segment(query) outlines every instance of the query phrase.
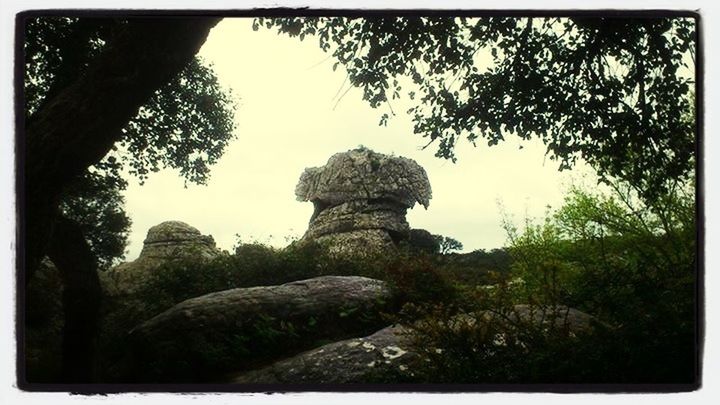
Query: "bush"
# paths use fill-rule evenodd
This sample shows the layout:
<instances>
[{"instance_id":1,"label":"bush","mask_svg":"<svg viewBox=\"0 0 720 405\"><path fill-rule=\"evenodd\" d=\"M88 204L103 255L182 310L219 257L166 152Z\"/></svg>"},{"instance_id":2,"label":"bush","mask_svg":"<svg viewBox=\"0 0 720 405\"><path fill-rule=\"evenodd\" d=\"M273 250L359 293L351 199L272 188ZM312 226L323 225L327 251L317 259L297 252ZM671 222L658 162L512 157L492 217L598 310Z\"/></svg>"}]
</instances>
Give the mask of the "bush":
<instances>
[{"instance_id":1,"label":"bush","mask_svg":"<svg viewBox=\"0 0 720 405\"><path fill-rule=\"evenodd\" d=\"M411 377L400 373L374 377L379 381L393 381L401 377L402 382L430 383L567 383L608 382L614 378L614 370L609 368L602 348L611 331L601 324L593 324L593 329L570 331L563 322L564 311L560 310L556 312L546 309L548 319L558 317L558 322L539 323L516 313L512 307L499 307L492 310L474 311L463 311L454 306L438 305L431 307L416 307L408 304L403 311L407 324L411 325L407 337L414 352L420 355ZM541 307L533 307L533 311L542 311Z\"/></svg>"},{"instance_id":2,"label":"bush","mask_svg":"<svg viewBox=\"0 0 720 405\"><path fill-rule=\"evenodd\" d=\"M146 284L131 296L120 297L106 303L104 314L101 340L102 364L105 379L112 381L120 372L115 368L123 354L126 335L132 328L184 300L213 292L230 289L279 284L326 275L364 276L386 281L394 292L398 305L406 302L423 303L451 301L455 293L452 283L438 268L438 259L432 255L414 253L408 250L399 250L393 254L368 254L361 256L331 255L324 247L314 243L295 244L283 249L277 249L257 243L237 245L234 254L224 254L210 261L189 257L165 263L153 270ZM280 339L272 333L260 333L256 336L244 336L237 339ZM258 330L272 332L272 327Z\"/></svg>"},{"instance_id":3,"label":"bush","mask_svg":"<svg viewBox=\"0 0 720 405\"><path fill-rule=\"evenodd\" d=\"M670 188L670 194L652 201L640 201L633 190L622 184L614 184L611 196L572 190L562 208L549 214L540 225L527 221L523 233L506 222L511 244L509 251L513 259L509 277L497 276L494 285L465 289L461 300L452 305L408 306L404 307L404 321L410 325L412 345L423 359L415 371L415 382L590 383L693 383L696 378L695 262L695 207L691 187L678 185ZM503 316L488 319L482 315L490 311L503 315L515 304L528 304L539 309L564 304L596 316L598 323L593 329L573 335L559 328L539 328L531 322L506 323ZM473 320L458 325L457 319ZM384 376L391 380L400 376Z\"/></svg>"}]
</instances>

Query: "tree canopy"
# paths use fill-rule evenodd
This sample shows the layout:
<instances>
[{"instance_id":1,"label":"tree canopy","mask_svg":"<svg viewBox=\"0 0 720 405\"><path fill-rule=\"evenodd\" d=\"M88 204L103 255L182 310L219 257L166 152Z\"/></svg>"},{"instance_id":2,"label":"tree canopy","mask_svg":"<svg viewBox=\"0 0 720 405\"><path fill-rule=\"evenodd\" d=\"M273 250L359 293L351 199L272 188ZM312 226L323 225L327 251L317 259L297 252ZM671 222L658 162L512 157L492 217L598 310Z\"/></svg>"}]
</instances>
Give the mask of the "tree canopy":
<instances>
[{"instance_id":1,"label":"tree canopy","mask_svg":"<svg viewBox=\"0 0 720 405\"><path fill-rule=\"evenodd\" d=\"M695 148L694 91L695 20L691 18L608 18L590 17L546 18L486 17L474 18L402 16L353 18L324 17L260 18L255 21L254 29L265 26L301 40L309 36L317 37L321 48L332 55L347 71L347 81L363 90L363 97L374 108L385 104L393 116L392 101L406 94L415 104L408 112L413 117L414 131L437 145L436 156L455 160L454 147L460 139L494 145L511 135L526 139L534 137L542 139L551 158L559 160L560 170L569 168L580 158L590 163L604 180L614 177L628 180L651 198L664 187L664 180L683 178L693 173ZM383 114L380 123L386 124L390 114Z\"/></svg>"},{"instance_id":2,"label":"tree canopy","mask_svg":"<svg viewBox=\"0 0 720 405\"><path fill-rule=\"evenodd\" d=\"M221 88L212 68L196 56L180 73L154 92L149 100L139 107L137 114L121 130L121 137L104 159L92 166L65 191L60 205L64 215L80 223L86 237L102 268L106 268L124 253L130 221L123 209L124 201L120 192L128 186L122 171L135 176L142 183L150 172L158 171L162 167L176 168L187 181L203 184L207 179L210 167L222 154L233 133L234 128L233 117L235 106L230 90ZM29 122L48 99L81 75L112 39L115 31L128 23L121 19L92 18L42 17L28 20L26 25L25 52L25 86L26 118Z\"/></svg>"}]
</instances>

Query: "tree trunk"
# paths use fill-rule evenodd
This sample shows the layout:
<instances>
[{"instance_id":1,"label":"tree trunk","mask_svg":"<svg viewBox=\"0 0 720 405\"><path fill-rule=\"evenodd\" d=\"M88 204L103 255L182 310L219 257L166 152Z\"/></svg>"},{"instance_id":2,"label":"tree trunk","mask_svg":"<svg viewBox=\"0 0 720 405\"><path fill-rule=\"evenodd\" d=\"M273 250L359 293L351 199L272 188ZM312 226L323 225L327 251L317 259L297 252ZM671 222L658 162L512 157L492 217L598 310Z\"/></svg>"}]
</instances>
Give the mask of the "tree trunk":
<instances>
[{"instance_id":1,"label":"tree trunk","mask_svg":"<svg viewBox=\"0 0 720 405\"><path fill-rule=\"evenodd\" d=\"M195 18L187 17L145 18L139 17L119 26L103 53L93 60L86 72L50 99L26 123L24 160L25 166L25 278L30 278L44 254L52 229L52 220L63 188L74 178L82 173L91 165L99 162L122 136L121 130L155 91L183 69L197 52L213 26L218 22L219 18Z\"/></svg>"},{"instance_id":2,"label":"tree trunk","mask_svg":"<svg viewBox=\"0 0 720 405\"><path fill-rule=\"evenodd\" d=\"M64 284L63 307L65 321L62 340L62 375L64 383L84 383L93 382L97 331L102 293L97 271L97 260L84 237L80 226L74 221L60 216L55 222L54 233L48 245L48 255L59 271Z\"/></svg>"}]
</instances>

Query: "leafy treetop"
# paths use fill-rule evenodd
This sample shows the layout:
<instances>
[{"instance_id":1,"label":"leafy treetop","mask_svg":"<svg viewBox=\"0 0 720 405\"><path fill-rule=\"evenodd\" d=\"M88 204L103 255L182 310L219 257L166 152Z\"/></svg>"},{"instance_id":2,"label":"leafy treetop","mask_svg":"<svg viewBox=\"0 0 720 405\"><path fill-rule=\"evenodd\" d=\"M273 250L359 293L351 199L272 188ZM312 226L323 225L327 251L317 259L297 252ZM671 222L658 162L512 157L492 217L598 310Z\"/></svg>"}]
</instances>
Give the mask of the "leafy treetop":
<instances>
[{"instance_id":1,"label":"leafy treetop","mask_svg":"<svg viewBox=\"0 0 720 405\"><path fill-rule=\"evenodd\" d=\"M320 47L346 68L348 82L363 89L363 98L375 108L386 103L394 116L390 100L401 97L403 76L414 83L404 91L417 104L407 112L413 116L415 133L438 145L436 156L455 161L454 146L463 137L474 144L481 139L493 146L513 133L525 140L536 136L543 141L551 158L560 160L560 170L570 168L579 157L590 163L604 180L614 177L625 179L644 189L647 198L655 197L667 178L677 179L690 175L694 166L694 87L695 21L690 18L529 18L501 17L464 18L412 17L325 18L307 17L256 19L254 29L264 26L295 37L317 36ZM383 114L381 125L387 122L388 114Z\"/></svg>"}]
</instances>

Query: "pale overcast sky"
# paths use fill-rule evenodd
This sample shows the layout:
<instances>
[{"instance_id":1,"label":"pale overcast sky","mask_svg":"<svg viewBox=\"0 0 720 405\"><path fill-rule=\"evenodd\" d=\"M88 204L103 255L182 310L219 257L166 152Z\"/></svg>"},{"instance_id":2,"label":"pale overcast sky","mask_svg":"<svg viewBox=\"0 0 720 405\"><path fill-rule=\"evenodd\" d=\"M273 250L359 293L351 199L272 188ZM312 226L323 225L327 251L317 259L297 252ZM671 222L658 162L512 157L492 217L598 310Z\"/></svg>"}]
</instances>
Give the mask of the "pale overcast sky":
<instances>
[{"instance_id":1,"label":"pale overcast sky","mask_svg":"<svg viewBox=\"0 0 720 405\"><path fill-rule=\"evenodd\" d=\"M185 185L175 170L166 170L153 174L142 187L134 179L125 194L127 211L133 221L127 260L134 260L139 253L148 228L165 220L181 220L214 237L219 247L230 251L238 233L244 241L256 240L278 247L286 246L288 237L300 237L305 230L313 209L311 203L295 201L294 188L304 168L323 165L332 154L354 148L361 144L381 153L392 153L414 159L427 170L434 196L427 211L419 205L408 212L410 226L453 237L464 243L465 251L503 246L506 242L498 201L519 223L525 215L542 216L547 205L558 207L569 185L583 176L592 185L592 171L583 165L571 171L557 172L557 162L545 158L545 147L539 142L524 142L514 137L491 148L480 142L476 148L463 141L457 146L458 164L436 158L434 145L425 150L419 148L427 141L413 133L410 117L404 114L410 105L395 101L392 108L398 113L385 128L378 125L383 109L372 109L361 98L361 89L351 89L336 106L335 97L345 78L344 69L332 70L333 60L319 48L316 37L301 42L267 29L251 31L251 19L226 18L212 30L199 55L213 65L221 83L232 90L240 100L236 116L237 138L228 147L223 157L213 168L207 186Z\"/></svg>"}]
</instances>

